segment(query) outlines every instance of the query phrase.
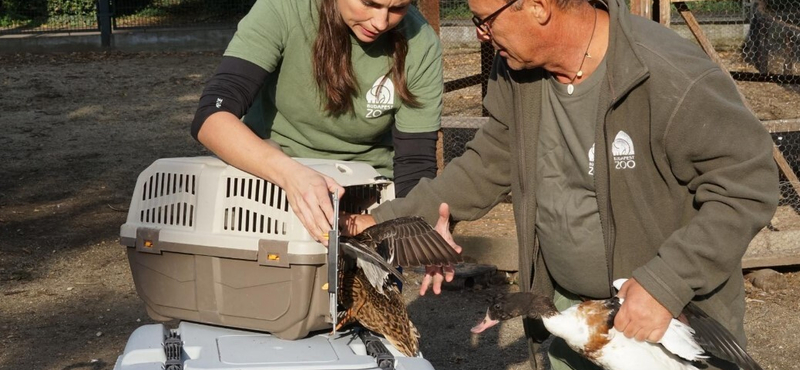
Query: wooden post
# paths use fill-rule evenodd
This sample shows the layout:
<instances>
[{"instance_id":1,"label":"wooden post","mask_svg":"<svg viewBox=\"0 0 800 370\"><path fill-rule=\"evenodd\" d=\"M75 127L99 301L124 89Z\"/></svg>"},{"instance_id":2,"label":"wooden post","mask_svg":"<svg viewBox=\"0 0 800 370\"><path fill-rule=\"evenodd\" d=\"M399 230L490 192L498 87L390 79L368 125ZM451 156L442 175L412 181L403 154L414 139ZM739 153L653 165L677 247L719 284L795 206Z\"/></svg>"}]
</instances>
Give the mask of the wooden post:
<instances>
[{"instance_id":1,"label":"wooden post","mask_svg":"<svg viewBox=\"0 0 800 370\"><path fill-rule=\"evenodd\" d=\"M666 27L670 27L671 17L671 0L658 0L658 7L659 11L658 13L659 19L659 23L666 26Z\"/></svg>"},{"instance_id":2,"label":"wooden post","mask_svg":"<svg viewBox=\"0 0 800 370\"><path fill-rule=\"evenodd\" d=\"M481 68L480 72L481 90L481 101L483 101L488 89L488 81L496 52L490 42L482 42L480 48L480 58ZM482 116L489 116L488 112L482 105Z\"/></svg>"},{"instance_id":3,"label":"wooden post","mask_svg":"<svg viewBox=\"0 0 800 370\"><path fill-rule=\"evenodd\" d=\"M440 34L440 15L439 0L419 0L417 5L420 11L437 34Z\"/></svg>"},{"instance_id":4,"label":"wooden post","mask_svg":"<svg viewBox=\"0 0 800 370\"><path fill-rule=\"evenodd\" d=\"M419 0L417 5L420 11L437 34L440 35L440 7L439 0ZM437 175L442 171L444 164L443 132L441 128L438 132L438 136L436 146L437 170Z\"/></svg>"},{"instance_id":5,"label":"wooden post","mask_svg":"<svg viewBox=\"0 0 800 370\"><path fill-rule=\"evenodd\" d=\"M651 10L652 2L651 0L631 0L630 7L632 14L638 15L648 19L652 19L652 14Z\"/></svg>"}]
</instances>

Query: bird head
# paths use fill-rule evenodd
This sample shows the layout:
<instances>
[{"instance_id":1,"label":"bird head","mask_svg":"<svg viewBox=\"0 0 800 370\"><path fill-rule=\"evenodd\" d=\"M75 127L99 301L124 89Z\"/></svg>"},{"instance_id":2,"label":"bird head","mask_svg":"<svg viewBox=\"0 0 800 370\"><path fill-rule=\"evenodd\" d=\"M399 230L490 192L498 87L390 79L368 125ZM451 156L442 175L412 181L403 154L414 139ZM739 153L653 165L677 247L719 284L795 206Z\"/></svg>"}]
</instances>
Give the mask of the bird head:
<instances>
[{"instance_id":1,"label":"bird head","mask_svg":"<svg viewBox=\"0 0 800 370\"><path fill-rule=\"evenodd\" d=\"M549 315L557 312L552 300L542 296L527 292L525 293L510 293L499 295L494 297L491 304L487 310L485 318L477 325L470 330L474 333L480 333L502 321L521 316L525 316L531 318L539 318L543 315Z\"/></svg>"}]
</instances>

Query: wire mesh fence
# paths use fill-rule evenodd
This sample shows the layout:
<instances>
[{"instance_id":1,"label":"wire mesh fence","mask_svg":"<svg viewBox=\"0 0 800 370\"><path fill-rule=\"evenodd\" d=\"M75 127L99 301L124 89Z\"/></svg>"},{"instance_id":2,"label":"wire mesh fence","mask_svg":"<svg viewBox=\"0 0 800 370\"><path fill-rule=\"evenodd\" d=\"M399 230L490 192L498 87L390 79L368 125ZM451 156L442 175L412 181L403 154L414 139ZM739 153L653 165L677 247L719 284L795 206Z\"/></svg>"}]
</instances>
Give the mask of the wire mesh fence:
<instances>
[{"instance_id":1,"label":"wire mesh fence","mask_svg":"<svg viewBox=\"0 0 800 370\"><path fill-rule=\"evenodd\" d=\"M99 10L101 3L105 3L111 11L112 21L115 29L136 28L217 27L222 25L233 26L244 16L256 0L0 0L0 34L12 34L97 31Z\"/></svg>"},{"instance_id":2,"label":"wire mesh fence","mask_svg":"<svg viewBox=\"0 0 800 370\"><path fill-rule=\"evenodd\" d=\"M787 163L797 173L800 161L800 145L797 138L800 117L800 0L709 0L684 3L720 57L724 66L729 70L758 117L774 127L776 143ZM0 35L12 33L35 33L59 31L96 31L98 27L98 7L104 2L108 5L114 29L155 27L162 28L193 27L233 27L256 0L0 0ZM445 84L443 130L444 164L463 152L465 145L486 119L481 105L493 53L491 46L478 42L466 0L439 0L439 26L444 53ZM684 37L695 40L684 14L672 5L668 26ZM791 176L784 175L783 188L793 188ZM800 202L795 192L794 198L788 199L793 204Z\"/></svg>"},{"instance_id":3,"label":"wire mesh fence","mask_svg":"<svg viewBox=\"0 0 800 370\"><path fill-rule=\"evenodd\" d=\"M113 21L114 29L154 27L203 27L225 25L235 25L249 10L256 0L112 0Z\"/></svg>"},{"instance_id":4,"label":"wire mesh fence","mask_svg":"<svg viewBox=\"0 0 800 370\"><path fill-rule=\"evenodd\" d=\"M96 0L65 0L61 1L51 0L0 0L0 34L38 33L72 31L90 31L97 30Z\"/></svg>"}]
</instances>

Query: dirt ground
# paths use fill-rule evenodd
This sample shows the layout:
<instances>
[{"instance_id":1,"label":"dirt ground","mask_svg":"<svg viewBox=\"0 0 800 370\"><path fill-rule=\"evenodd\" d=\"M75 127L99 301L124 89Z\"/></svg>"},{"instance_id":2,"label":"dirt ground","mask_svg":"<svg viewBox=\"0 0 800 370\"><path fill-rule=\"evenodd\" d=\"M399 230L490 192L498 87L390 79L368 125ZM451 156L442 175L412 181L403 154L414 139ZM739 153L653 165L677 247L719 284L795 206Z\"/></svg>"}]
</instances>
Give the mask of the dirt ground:
<instances>
[{"instance_id":1,"label":"dirt ground","mask_svg":"<svg viewBox=\"0 0 800 370\"><path fill-rule=\"evenodd\" d=\"M138 174L157 158L205 155L209 154L189 136L188 126L204 83L219 62L219 53L95 53L79 54L0 56L0 207L0 369L111 369L134 328L151 322L136 292L118 235ZM438 297L418 297L414 286L419 276L410 271L411 286L405 291L412 317L422 333L422 352L437 369L528 369L527 352L518 319L480 338L471 336L468 329L482 317L489 298L498 292L517 289L503 278L472 282L459 281ZM797 266L780 269L785 282L776 292L749 287L746 326L750 340L750 352L767 369L800 369L800 317L800 273ZM504 234L509 232L492 220L511 217L505 204L484 221L460 224L459 229ZM471 89L447 98L453 114L468 114L480 100ZM759 113L766 119L800 106L800 100L763 99L776 110ZM458 61L476 56L457 55Z\"/></svg>"}]
</instances>

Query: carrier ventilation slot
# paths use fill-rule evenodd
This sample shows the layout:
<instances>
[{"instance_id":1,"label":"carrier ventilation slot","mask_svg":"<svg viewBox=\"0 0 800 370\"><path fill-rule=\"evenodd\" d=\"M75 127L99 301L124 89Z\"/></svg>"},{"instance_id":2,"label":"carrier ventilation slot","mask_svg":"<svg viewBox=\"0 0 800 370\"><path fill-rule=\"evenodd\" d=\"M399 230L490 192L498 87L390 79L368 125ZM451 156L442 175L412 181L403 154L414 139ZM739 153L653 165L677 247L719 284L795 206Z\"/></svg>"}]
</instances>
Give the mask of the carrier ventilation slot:
<instances>
[{"instance_id":1,"label":"carrier ventilation slot","mask_svg":"<svg viewBox=\"0 0 800 370\"><path fill-rule=\"evenodd\" d=\"M184 202L177 203L154 207L146 209L142 209L140 212L140 222L167 225L186 226L193 227L194 209L194 205Z\"/></svg>"},{"instance_id":2,"label":"carrier ventilation slot","mask_svg":"<svg viewBox=\"0 0 800 370\"><path fill-rule=\"evenodd\" d=\"M144 201L173 194L186 193L194 195L196 190L196 176L187 174L156 172L154 175L150 176L149 180L144 182L143 186L142 199Z\"/></svg>"},{"instance_id":3,"label":"carrier ventilation slot","mask_svg":"<svg viewBox=\"0 0 800 370\"><path fill-rule=\"evenodd\" d=\"M241 206L228 207L224 208L223 218L223 229L241 232L249 232L261 234L286 235L288 231L285 219L288 215L289 209L289 204L283 189L272 183L261 179L228 177L226 183L225 197L230 199L237 198L246 199L263 205L269 208L277 210L285 220L280 220Z\"/></svg>"},{"instance_id":4,"label":"carrier ventilation slot","mask_svg":"<svg viewBox=\"0 0 800 370\"><path fill-rule=\"evenodd\" d=\"M353 214L365 214L370 207L377 204L380 204L382 200L381 192L387 186L383 184L370 184L368 185L360 185L348 186L345 193L340 203L340 210Z\"/></svg>"},{"instance_id":5,"label":"carrier ventilation slot","mask_svg":"<svg viewBox=\"0 0 800 370\"><path fill-rule=\"evenodd\" d=\"M165 338L164 343L164 350L166 357L164 368L164 370L183 370L182 355L182 349L183 343L180 336L176 331L172 330Z\"/></svg>"},{"instance_id":6,"label":"carrier ventilation slot","mask_svg":"<svg viewBox=\"0 0 800 370\"><path fill-rule=\"evenodd\" d=\"M273 218L262 215L242 207L231 207L224 209L224 215L223 226L224 230L258 233L262 234L287 235L286 223Z\"/></svg>"}]
</instances>

